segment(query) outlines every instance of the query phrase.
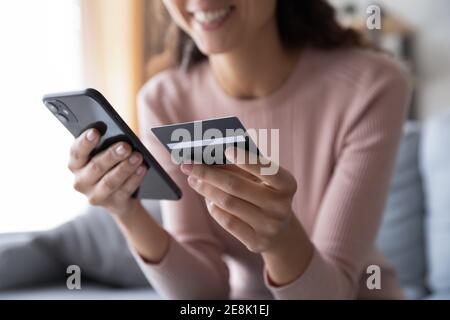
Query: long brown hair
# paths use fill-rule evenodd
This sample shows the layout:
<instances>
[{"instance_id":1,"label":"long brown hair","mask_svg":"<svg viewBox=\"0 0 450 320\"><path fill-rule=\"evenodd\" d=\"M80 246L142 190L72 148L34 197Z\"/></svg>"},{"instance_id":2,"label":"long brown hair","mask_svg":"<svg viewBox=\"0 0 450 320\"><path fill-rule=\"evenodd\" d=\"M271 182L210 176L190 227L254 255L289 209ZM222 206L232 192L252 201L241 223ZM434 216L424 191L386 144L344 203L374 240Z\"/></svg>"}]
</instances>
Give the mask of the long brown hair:
<instances>
[{"instance_id":1,"label":"long brown hair","mask_svg":"<svg viewBox=\"0 0 450 320\"><path fill-rule=\"evenodd\" d=\"M276 16L278 28L283 46L288 49L294 49L309 46L328 50L345 47L369 47L362 35L353 29L345 28L338 23L335 9L329 4L327 0L277 0ZM184 31L177 27L172 23L170 30L167 34L167 45L175 55L175 61L177 65L188 69L207 58L197 47L194 42ZM162 17L162 7L160 6L158 15Z\"/></svg>"}]
</instances>

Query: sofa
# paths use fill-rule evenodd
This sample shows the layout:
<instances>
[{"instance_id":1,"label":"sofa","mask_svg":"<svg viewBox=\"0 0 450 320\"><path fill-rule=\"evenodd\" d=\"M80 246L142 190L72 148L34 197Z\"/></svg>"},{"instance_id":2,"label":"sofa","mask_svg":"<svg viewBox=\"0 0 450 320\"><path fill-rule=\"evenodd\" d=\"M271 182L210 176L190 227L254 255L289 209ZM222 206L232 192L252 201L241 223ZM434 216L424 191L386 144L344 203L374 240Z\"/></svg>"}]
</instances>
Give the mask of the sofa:
<instances>
[{"instance_id":1,"label":"sofa","mask_svg":"<svg viewBox=\"0 0 450 320\"><path fill-rule=\"evenodd\" d=\"M430 119L421 124L417 123L407 123L397 158L396 167L391 183L383 220L377 241L378 246L395 268L404 290L407 298L412 299L423 299L450 300L450 119L450 112Z\"/></svg>"},{"instance_id":2,"label":"sofa","mask_svg":"<svg viewBox=\"0 0 450 320\"><path fill-rule=\"evenodd\" d=\"M390 188L383 221L376 244L395 268L408 299L450 299L450 117L449 113L419 124L411 122L406 124ZM109 215L100 208L88 207L84 215L53 230L28 234L0 235L0 299L160 299L144 277L132 257L125 240ZM66 267L73 264L80 266L82 273L82 290L68 290L66 286ZM160 222L159 202L145 201L145 205Z\"/></svg>"}]
</instances>

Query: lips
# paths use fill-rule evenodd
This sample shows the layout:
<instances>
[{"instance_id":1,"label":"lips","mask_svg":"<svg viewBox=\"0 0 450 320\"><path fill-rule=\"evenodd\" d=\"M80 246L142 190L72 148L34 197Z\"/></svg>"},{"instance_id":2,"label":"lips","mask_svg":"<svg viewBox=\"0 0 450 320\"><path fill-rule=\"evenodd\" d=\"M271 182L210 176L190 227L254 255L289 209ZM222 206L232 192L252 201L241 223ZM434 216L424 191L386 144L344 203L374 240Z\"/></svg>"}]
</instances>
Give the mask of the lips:
<instances>
[{"instance_id":1,"label":"lips","mask_svg":"<svg viewBox=\"0 0 450 320\"><path fill-rule=\"evenodd\" d=\"M228 18L234 10L234 6L229 6L229 7L217 9L197 10L190 12L193 20L202 27L207 30L215 29L221 26Z\"/></svg>"}]
</instances>

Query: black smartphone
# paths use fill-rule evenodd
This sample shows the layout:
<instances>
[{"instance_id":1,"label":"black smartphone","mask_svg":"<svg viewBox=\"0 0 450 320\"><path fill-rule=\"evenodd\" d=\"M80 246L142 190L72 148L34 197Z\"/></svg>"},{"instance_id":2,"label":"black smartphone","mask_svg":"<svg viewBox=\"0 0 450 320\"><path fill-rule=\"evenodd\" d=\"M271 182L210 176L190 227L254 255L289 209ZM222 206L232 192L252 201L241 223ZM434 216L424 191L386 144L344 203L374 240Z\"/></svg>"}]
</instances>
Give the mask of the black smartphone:
<instances>
[{"instance_id":1,"label":"black smartphone","mask_svg":"<svg viewBox=\"0 0 450 320\"><path fill-rule=\"evenodd\" d=\"M126 142L136 151L141 153L148 170L143 182L133 197L144 199L171 200L179 200L182 196L181 190L164 170L139 139L127 125L101 93L94 89L87 89L82 91L63 93L49 94L44 96L43 101L48 110L66 127L75 138L79 137L82 133L89 129L95 128L101 133L101 139L96 149L92 152L91 157L92 157L118 142Z\"/></svg>"}]
</instances>

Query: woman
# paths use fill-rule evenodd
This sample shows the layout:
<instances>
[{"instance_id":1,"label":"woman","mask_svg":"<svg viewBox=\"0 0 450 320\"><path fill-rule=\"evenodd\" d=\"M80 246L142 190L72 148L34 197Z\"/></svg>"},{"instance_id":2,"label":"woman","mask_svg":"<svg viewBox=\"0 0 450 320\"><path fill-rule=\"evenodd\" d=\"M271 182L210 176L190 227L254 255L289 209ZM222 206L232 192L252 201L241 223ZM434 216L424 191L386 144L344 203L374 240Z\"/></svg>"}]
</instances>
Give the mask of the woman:
<instances>
[{"instance_id":1,"label":"woman","mask_svg":"<svg viewBox=\"0 0 450 320\"><path fill-rule=\"evenodd\" d=\"M139 96L139 116L142 138L184 192L183 200L175 202L164 202L162 206L166 230L159 226L132 195L141 182L146 170L139 154L133 153L128 145L120 143L89 161L88 156L99 140L99 133L92 129L76 140L72 148L69 168L75 173L75 188L86 195L92 204L105 207L114 217L126 236L146 276L164 298L273 298L281 299L401 298L402 294L392 271L374 247L409 95L409 86L405 76L395 64L379 53L365 48L357 33L341 28L335 20L333 9L323 0L164 0L165 6L180 29L178 66L155 77L143 88ZM248 129L279 129L279 154L280 170L274 175L261 175L259 165L237 164L225 167L182 165L180 169L170 161L170 157L152 136L150 129L155 126L225 116L238 116ZM366 267L372 264L381 266L381 290L367 290ZM229 160L235 162L234 158L228 153Z\"/></svg>"}]
</instances>

